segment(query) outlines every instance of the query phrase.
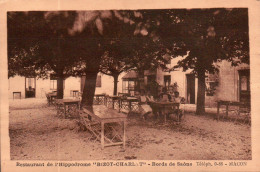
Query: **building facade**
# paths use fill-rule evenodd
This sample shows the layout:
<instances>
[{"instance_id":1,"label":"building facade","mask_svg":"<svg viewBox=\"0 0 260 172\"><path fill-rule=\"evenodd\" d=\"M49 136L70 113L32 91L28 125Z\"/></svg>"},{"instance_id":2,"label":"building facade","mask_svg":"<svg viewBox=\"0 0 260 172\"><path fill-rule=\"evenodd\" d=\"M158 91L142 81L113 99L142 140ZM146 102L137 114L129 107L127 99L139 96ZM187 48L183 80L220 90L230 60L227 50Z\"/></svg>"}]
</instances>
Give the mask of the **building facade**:
<instances>
[{"instance_id":1,"label":"building facade","mask_svg":"<svg viewBox=\"0 0 260 172\"><path fill-rule=\"evenodd\" d=\"M221 100L231 101L235 101L250 102L250 68L248 64L241 64L235 67L232 67L230 62L226 61L221 62L217 63L219 70L218 74L207 74L206 81L206 89L205 106L210 107L216 107L217 103L215 102ZM196 104L197 100L198 79L196 77L190 70L183 72L181 68L174 71L168 72L159 68L153 72L144 72L144 81L147 86L153 80L163 87L176 87L180 94L180 96L185 97L187 103L192 104ZM170 69L175 64L177 64L178 58L172 59L168 66Z\"/></svg>"},{"instance_id":2,"label":"building facade","mask_svg":"<svg viewBox=\"0 0 260 172\"><path fill-rule=\"evenodd\" d=\"M21 97L22 99L27 98L46 98L45 93L55 91L57 90L57 80L51 76L47 79L35 78L29 78L20 76L17 76L9 78L8 88L9 96L10 99L15 99L20 98L20 94L21 92ZM83 91L85 81L85 77L83 76L81 77L70 77L64 80L64 97L71 97L72 95L72 91ZM98 94L105 93L109 95L113 95L113 90L114 84L113 77L99 73L97 79L96 88L96 92L94 93ZM122 93L122 79L121 79L124 74L123 74L119 76L118 91Z\"/></svg>"},{"instance_id":3,"label":"building facade","mask_svg":"<svg viewBox=\"0 0 260 172\"><path fill-rule=\"evenodd\" d=\"M167 88L174 87L181 94L179 95L186 99L186 103L191 104L196 104L197 100L198 80L195 75L188 71L183 72L181 68L170 72L169 72L159 68L153 71L144 71L143 78L138 78L138 75L132 71L121 74L118 79L118 92L127 93L133 96L138 89L138 88L145 89L150 89L154 82L160 85L160 88L167 87ZM206 78L206 92L205 105L208 107L216 107L216 101L221 100L250 102L250 68L248 64L241 64L235 67L232 67L230 62L226 61L222 61L217 64L219 67L219 73L212 75L208 74ZM9 78L9 98L18 98L19 94L13 94L21 92L21 98L45 98L45 93L57 90L57 80L51 77L47 79L28 78L19 76ZM114 83L113 77L99 73L97 79L95 94L105 93L109 95L113 95ZM79 91L83 91L85 80L84 76L80 77L70 77L64 80L64 97L70 97L73 90ZM177 64L178 58L172 59L168 66L170 69L175 64Z\"/></svg>"}]
</instances>

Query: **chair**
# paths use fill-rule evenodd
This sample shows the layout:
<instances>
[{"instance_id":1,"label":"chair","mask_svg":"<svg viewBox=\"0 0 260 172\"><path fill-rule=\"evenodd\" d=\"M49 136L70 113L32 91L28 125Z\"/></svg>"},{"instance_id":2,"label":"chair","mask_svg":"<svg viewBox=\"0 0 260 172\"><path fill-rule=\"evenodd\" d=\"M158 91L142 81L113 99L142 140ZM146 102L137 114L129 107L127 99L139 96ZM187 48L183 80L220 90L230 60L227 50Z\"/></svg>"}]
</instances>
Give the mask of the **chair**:
<instances>
[{"instance_id":1,"label":"chair","mask_svg":"<svg viewBox=\"0 0 260 172\"><path fill-rule=\"evenodd\" d=\"M183 96L181 99L181 101L180 106L181 104L183 108L181 110L181 106L180 109L182 113L182 116L185 117L185 108L186 100Z\"/></svg>"},{"instance_id":2,"label":"chair","mask_svg":"<svg viewBox=\"0 0 260 172\"><path fill-rule=\"evenodd\" d=\"M79 110L78 117L76 119L77 123L80 125L80 129L85 128L83 129L87 129L91 134L91 136L92 137L88 138L88 140L92 140L96 141L101 139L101 127L99 122L98 121L94 121L90 120L89 115L85 112L83 110Z\"/></svg>"},{"instance_id":3,"label":"chair","mask_svg":"<svg viewBox=\"0 0 260 172\"><path fill-rule=\"evenodd\" d=\"M175 114L178 122L181 122L182 117L185 115L185 98L183 97L181 97L181 99L180 103L178 107L177 108L175 104L172 108L173 111L171 113Z\"/></svg>"},{"instance_id":4,"label":"chair","mask_svg":"<svg viewBox=\"0 0 260 172\"><path fill-rule=\"evenodd\" d=\"M47 100L48 105L50 106L51 100L49 94L48 95L45 91L45 93Z\"/></svg>"}]
</instances>

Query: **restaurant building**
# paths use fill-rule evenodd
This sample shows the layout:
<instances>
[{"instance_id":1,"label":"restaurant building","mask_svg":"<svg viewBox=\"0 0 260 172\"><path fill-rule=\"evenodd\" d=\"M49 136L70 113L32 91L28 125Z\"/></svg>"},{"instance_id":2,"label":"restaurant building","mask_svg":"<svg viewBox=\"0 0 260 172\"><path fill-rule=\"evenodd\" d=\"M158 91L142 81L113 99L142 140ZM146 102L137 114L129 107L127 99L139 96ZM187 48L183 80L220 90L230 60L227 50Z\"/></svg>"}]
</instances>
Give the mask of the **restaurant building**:
<instances>
[{"instance_id":1,"label":"restaurant building","mask_svg":"<svg viewBox=\"0 0 260 172\"><path fill-rule=\"evenodd\" d=\"M8 86L9 98L12 99L17 99L22 98L20 99L29 98L46 98L45 93L52 92L57 90L57 82L56 78L51 75L48 79L34 78L28 77L16 76L9 78L8 82ZM81 91L82 93L84 86L85 80L85 76L81 76L83 77L69 77L64 80L64 97L69 97L73 96L73 92ZM110 76L99 73L97 77L96 86L96 92L94 93L98 94L105 93L109 95L113 95L113 89L114 85L113 82L113 78ZM118 88L120 92L122 89L121 84L122 86L122 81L121 79L123 74L119 76L119 79Z\"/></svg>"},{"instance_id":2,"label":"restaurant building","mask_svg":"<svg viewBox=\"0 0 260 172\"><path fill-rule=\"evenodd\" d=\"M125 93L134 96L140 89L151 90L154 83L158 84L158 87L156 91L161 91L163 87L179 91L180 95L186 99L186 103L191 104L196 104L197 100L198 79L190 70L183 72L181 68L175 70L170 72L157 67L157 69L152 71L145 70L141 79L135 71L125 72L120 75L118 81L118 92ZM206 107L216 107L216 101L220 100L235 101L250 102L250 68L248 64L241 64L235 67L231 66L230 62L223 61L218 63L219 72L216 74L207 74L206 81L206 93L205 103ZM20 98L20 93L22 98L45 98L45 93L57 90L57 80L51 76L47 79L28 78L19 76L9 78L9 98ZM74 91L83 91L85 80L85 76L80 77L70 77L64 80L64 97L71 97ZM109 95L113 95L114 82L113 77L99 73L97 79L95 94L105 93ZM180 60L176 57L175 59L171 59L167 66L169 68L173 67Z\"/></svg>"},{"instance_id":3,"label":"restaurant building","mask_svg":"<svg viewBox=\"0 0 260 172\"><path fill-rule=\"evenodd\" d=\"M140 78L136 72L131 71L122 77L122 89L123 93L128 93L132 95L140 90L138 88L152 91L152 86L155 82L157 85L157 94L162 91L162 88L165 87L169 90L177 90L180 94L180 96L185 98L187 104L196 104L197 100L198 80L194 73L190 70L183 72L182 68L175 69L174 71L164 70L162 68L158 68L152 71L146 70L144 71L144 75ZM219 100L231 101L246 102L250 102L250 68L248 64L241 64L235 67L231 66L230 62L223 60L215 65L218 66L219 72L214 74L206 74L205 107L216 107ZM170 60L168 64L166 64L169 69L173 67L179 61L181 57L179 58L175 58Z\"/></svg>"},{"instance_id":4,"label":"restaurant building","mask_svg":"<svg viewBox=\"0 0 260 172\"><path fill-rule=\"evenodd\" d=\"M248 64L241 64L235 67L232 67L230 62L226 61L223 61L216 64L218 65L219 72L215 74L206 74L206 90L205 105L208 107L216 107L217 105L216 101L222 100L231 101L250 102L250 68ZM179 91L180 95L186 99L186 103L191 104L196 104L197 100L198 79L190 70L183 72L181 68L175 70L170 72L159 68L154 71L144 71L144 81L145 85L148 85L154 81L156 81L161 87L166 87L169 89L174 89ZM179 59L171 59L171 61L167 67L169 68L173 67L177 63Z\"/></svg>"}]
</instances>

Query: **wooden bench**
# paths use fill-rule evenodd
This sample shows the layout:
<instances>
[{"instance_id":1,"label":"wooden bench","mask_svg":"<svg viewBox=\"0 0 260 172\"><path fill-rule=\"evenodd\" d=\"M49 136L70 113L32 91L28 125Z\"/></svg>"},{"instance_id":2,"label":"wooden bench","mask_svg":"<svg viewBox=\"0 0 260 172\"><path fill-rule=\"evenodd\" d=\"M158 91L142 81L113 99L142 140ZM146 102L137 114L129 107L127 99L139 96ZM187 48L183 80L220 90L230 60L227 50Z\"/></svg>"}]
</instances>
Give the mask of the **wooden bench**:
<instances>
[{"instance_id":1,"label":"wooden bench","mask_svg":"<svg viewBox=\"0 0 260 172\"><path fill-rule=\"evenodd\" d=\"M126 115L123 114L116 111L117 110L110 109L103 105L94 105L92 111L88 108L84 107L80 110L78 122L85 126L97 140L100 140L102 149L106 146L119 145L123 145L124 150L125 148L125 142L126 138L125 134L126 126Z\"/></svg>"}]
</instances>

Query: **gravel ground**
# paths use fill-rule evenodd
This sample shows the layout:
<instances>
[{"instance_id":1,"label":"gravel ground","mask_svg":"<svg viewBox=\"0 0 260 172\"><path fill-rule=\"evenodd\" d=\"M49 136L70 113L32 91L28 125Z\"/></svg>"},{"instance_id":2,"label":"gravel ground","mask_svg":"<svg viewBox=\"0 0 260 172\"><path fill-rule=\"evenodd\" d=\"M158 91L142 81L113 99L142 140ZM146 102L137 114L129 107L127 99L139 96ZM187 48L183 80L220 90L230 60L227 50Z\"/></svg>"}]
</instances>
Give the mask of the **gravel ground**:
<instances>
[{"instance_id":1,"label":"gravel ground","mask_svg":"<svg viewBox=\"0 0 260 172\"><path fill-rule=\"evenodd\" d=\"M127 136L126 149L124 150L119 146L107 147L102 151L100 143L88 139L91 135L86 131L79 131L75 120L62 118L57 116L55 108L51 106L48 107L45 99L27 99L23 100L10 100L10 127L11 159L14 160L124 160L128 159L147 160L243 160L248 160L252 159L251 150L251 128L249 124L236 123L228 121L217 121L208 116L197 116L191 113L185 115L184 119L179 125L175 123L168 123L165 125L156 122L150 119L143 121L135 117L128 118L127 129Z\"/></svg>"}]
</instances>

